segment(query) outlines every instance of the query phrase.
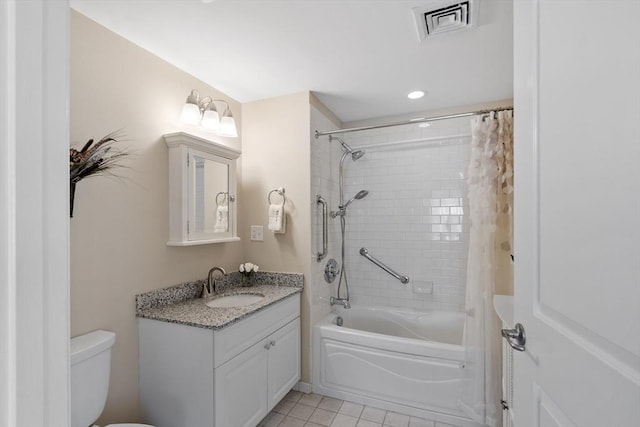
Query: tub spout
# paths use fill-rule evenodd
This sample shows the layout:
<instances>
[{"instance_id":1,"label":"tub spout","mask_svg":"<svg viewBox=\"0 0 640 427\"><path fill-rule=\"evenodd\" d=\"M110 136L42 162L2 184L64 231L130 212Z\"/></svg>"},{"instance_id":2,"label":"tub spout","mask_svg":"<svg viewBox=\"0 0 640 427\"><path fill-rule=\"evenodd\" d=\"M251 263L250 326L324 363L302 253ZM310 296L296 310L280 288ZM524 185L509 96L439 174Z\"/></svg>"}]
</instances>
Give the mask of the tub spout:
<instances>
[{"instance_id":1,"label":"tub spout","mask_svg":"<svg viewBox=\"0 0 640 427\"><path fill-rule=\"evenodd\" d=\"M331 306L336 305L341 305L346 309L352 308L351 307L350 300L341 298L330 297L330 304Z\"/></svg>"}]
</instances>

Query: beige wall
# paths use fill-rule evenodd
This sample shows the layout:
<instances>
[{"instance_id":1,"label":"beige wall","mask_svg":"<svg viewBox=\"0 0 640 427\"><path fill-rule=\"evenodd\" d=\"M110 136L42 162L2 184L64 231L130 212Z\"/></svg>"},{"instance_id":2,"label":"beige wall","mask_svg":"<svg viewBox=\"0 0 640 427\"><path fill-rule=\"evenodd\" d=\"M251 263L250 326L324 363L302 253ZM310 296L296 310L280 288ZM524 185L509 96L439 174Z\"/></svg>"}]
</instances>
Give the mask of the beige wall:
<instances>
[{"instance_id":1,"label":"beige wall","mask_svg":"<svg viewBox=\"0 0 640 427\"><path fill-rule=\"evenodd\" d=\"M137 331L134 313L134 294L204 277L211 266L218 264L232 271L242 259L242 242L190 247L167 247L168 229L168 167L167 148L162 138L163 134L178 130L194 131L180 126L178 119L182 105L191 89L197 89L200 93L229 100L240 131L242 121L240 105L226 96L77 13L71 11L71 141L73 146L81 145L92 137L99 138L112 131L122 129L125 136L122 143L133 153L126 162L127 167L117 171L118 178L97 177L81 181L77 188L74 217L71 222L71 336L100 328L116 331L117 337L113 352L111 387L106 409L98 424L127 421L142 421L138 409ZM241 139L216 138L219 142L241 149ZM304 228L302 221L294 220L293 229ZM300 243L298 237L288 250L295 251ZM297 199L296 189L291 185L292 198ZM303 215L306 207L304 203L298 215ZM266 194L260 193L260 201L265 201ZM287 242L294 234L288 234L283 241ZM269 162L267 166L277 167L277 163ZM261 258L256 256L255 261L261 264ZM239 199L244 198L239 187ZM288 181L278 184L288 186ZM260 179L253 174L252 180Z\"/></svg>"},{"instance_id":2,"label":"beige wall","mask_svg":"<svg viewBox=\"0 0 640 427\"><path fill-rule=\"evenodd\" d=\"M310 173L309 169L310 155L309 147L310 133L310 96L309 91L297 94L243 104L242 108L243 122L242 187L242 197L239 201L240 222L239 235L243 241L244 261L250 261L259 265L262 270L271 271L299 272L305 274L305 289L302 295L301 317L302 331L302 381L310 382L310 293L308 288L311 261L310 232ZM268 192L278 187L284 187L287 200L285 207L288 216L285 235L276 235L268 230ZM264 229L264 242L250 241L250 225L262 225Z\"/></svg>"},{"instance_id":3,"label":"beige wall","mask_svg":"<svg viewBox=\"0 0 640 427\"><path fill-rule=\"evenodd\" d=\"M115 331L118 337L114 347L109 400L99 423L144 421L138 407L137 332L134 309L134 294L203 277L211 266L218 264L233 272L240 262L252 261L266 271L302 272L308 285L311 265L310 226L310 94L306 92L242 105L72 10L71 21L71 134L73 146L81 145L92 137L98 138L114 130L123 129L123 144L133 153L126 161L126 168L118 170L116 179L94 178L80 182L77 187L74 217L71 222L71 336L100 328ZM211 136L180 125L178 119L181 107L189 91L195 88L202 94L229 99L242 139L215 138L220 142L243 150L238 169L239 242L191 247L167 247L168 229L168 194L167 149L162 134L179 130L189 131L207 138ZM281 186L286 188L287 232L283 236L268 232L268 191ZM302 380L310 383L310 291L305 289L302 298ZM250 242L250 225L263 225L264 242Z\"/></svg>"}]
</instances>

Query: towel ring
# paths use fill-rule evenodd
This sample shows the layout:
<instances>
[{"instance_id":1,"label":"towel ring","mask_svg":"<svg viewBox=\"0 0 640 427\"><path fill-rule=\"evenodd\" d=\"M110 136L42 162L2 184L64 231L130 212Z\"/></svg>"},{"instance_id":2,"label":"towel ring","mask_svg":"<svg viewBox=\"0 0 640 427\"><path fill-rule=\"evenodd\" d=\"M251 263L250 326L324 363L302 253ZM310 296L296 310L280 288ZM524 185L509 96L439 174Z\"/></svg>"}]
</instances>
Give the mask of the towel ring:
<instances>
[{"instance_id":1,"label":"towel ring","mask_svg":"<svg viewBox=\"0 0 640 427\"><path fill-rule=\"evenodd\" d=\"M216 204L218 206L220 206L225 203L226 199L227 201L228 193L226 192L218 192L215 198ZM223 195L222 202L219 202L219 197Z\"/></svg>"},{"instance_id":2,"label":"towel ring","mask_svg":"<svg viewBox=\"0 0 640 427\"><path fill-rule=\"evenodd\" d=\"M271 201L271 196L273 193L277 193L278 195L282 196L283 200L283 204L286 200L285 193L285 189L282 187L278 187L280 188L272 190L268 193L268 197L267 197L269 205L273 204Z\"/></svg>"}]
</instances>

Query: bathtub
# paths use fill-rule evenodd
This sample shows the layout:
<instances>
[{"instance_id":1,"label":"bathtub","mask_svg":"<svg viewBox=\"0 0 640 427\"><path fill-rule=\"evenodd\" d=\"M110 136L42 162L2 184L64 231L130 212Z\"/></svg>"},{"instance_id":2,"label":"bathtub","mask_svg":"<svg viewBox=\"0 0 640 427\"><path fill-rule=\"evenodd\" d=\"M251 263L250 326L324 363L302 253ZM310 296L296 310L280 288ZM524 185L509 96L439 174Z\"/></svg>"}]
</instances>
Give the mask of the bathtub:
<instances>
[{"instance_id":1,"label":"bathtub","mask_svg":"<svg viewBox=\"0 0 640 427\"><path fill-rule=\"evenodd\" d=\"M462 346L463 314L437 311L425 312L400 309L356 306L350 309L338 309L314 326L313 378L312 389L316 393L464 427L478 427L456 406L462 385L464 350ZM338 316L343 318L343 326L337 326L336 320Z\"/></svg>"}]
</instances>

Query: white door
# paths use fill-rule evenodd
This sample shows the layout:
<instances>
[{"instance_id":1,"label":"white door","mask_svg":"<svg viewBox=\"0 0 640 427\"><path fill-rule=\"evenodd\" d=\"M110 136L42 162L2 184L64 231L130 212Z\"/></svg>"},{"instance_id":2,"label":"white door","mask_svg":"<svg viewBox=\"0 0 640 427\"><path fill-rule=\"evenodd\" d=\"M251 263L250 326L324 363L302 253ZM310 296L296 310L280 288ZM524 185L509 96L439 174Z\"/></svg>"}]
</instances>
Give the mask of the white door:
<instances>
[{"instance_id":1,"label":"white door","mask_svg":"<svg viewBox=\"0 0 640 427\"><path fill-rule=\"evenodd\" d=\"M525 325L527 351L514 354L514 419L517 427L542 426L640 427L640 24L640 2L636 0L580 1L523 0L514 2L515 106L515 321Z\"/></svg>"}]
</instances>

